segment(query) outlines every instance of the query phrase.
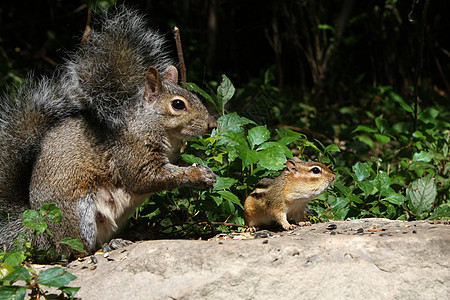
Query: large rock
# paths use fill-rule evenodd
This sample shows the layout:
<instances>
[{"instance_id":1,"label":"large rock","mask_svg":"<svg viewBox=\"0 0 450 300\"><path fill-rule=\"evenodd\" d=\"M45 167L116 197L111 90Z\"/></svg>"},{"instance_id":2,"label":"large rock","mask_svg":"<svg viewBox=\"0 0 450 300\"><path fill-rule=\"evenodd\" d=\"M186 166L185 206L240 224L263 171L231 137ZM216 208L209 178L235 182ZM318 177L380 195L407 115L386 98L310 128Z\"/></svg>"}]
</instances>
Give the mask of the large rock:
<instances>
[{"instance_id":1,"label":"large rock","mask_svg":"<svg viewBox=\"0 0 450 300\"><path fill-rule=\"evenodd\" d=\"M257 233L260 238L245 239L250 235L227 235L208 241L180 240L161 240L141 242L110 252L108 258L103 254L95 254L94 264L91 258L72 262L68 267L69 271L79 277L70 285L82 287L76 296L86 299L450 299L450 256L449 248L450 236L449 225L442 223L393 221L382 219L364 219L362 220L327 222L273 235L265 231Z\"/></svg>"}]
</instances>

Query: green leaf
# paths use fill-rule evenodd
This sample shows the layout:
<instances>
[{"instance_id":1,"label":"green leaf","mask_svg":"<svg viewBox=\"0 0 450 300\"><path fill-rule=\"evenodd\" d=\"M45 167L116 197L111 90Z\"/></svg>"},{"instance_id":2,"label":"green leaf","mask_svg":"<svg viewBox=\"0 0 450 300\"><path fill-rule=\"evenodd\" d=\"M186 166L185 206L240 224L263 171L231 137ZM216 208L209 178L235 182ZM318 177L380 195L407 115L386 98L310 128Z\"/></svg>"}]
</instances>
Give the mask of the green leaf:
<instances>
[{"instance_id":1,"label":"green leaf","mask_svg":"<svg viewBox=\"0 0 450 300\"><path fill-rule=\"evenodd\" d=\"M352 169L356 176L358 181L360 182L369 177L370 175L371 168L369 163L365 163L357 162L352 168Z\"/></svg>"},{"instance_id":2,"label":"green leaf","mask_svg":"<svg viewBox=\"0 0 450 300\"><path fill-rule=\"evenodd\" d=\"M230 201L235 204L236 204L243 209L243 207L238 197L232 193L228 191L218 191L219 194L225 199Z\"/></svg>"},{"instance_id":3,"label":"green leaf","mask_svg":"<svg viewBox=\"0 0 450 300\"><path fill-rule=\"evenodd\" d=\"M41 216L46 216L51 219L54 223L57 223L61 221L62 219L62 215L59 208L55 203L46 203L42 205L40 211Z\"/></svg>"},{"instance_id":4,"label":"green leaf","mask_svg":"<svg viewBox=\"0 0 450 300\"><path fill-rule=\"evenodd\" d=\"M377 134L379 133L375 134L376 139L380 142L381 145L383 145L389 142L390 142L391 138L385 135L381 134Z\"/></svg>"},{"instance_id":5,"label":"green leaf","mask_svg":"<svg viewBox=\"0 0 450 300\"><path fill-rule=\"evenodd\" d=\"M417 161L429 163L434 157L435 156L431 153L426 151L422 151L418 153L415 153L413 156L413 161Z\"/></svg>"},{"instance_id":6,"label":"green leaf","mask_svg":"<svg viewBox=\"0 0 450 300\"><path fill-rule=\"evenodd\" d=\"M242 160L242 164L244 168L253 164L257 163L260 156L258 154L255 150L249 149L245 149L239 150L239 147L238 150L241 160Z\"/></svg>"},{"instance_id":7,"label":"green leaf","mask_svg":"<svg viewBox=\"0 0 450 300\"><path fill-rule=\"evenodd\" d=\"M271 147L267 149L265 149L259 152L259 160L258 165L263 168L270 170L274 170L275 171L283 169L287 161L284 149L282 147L278 146L279 147Z\"/></svg>"},{"instance_id":8,"label":"green leaf","mask_svg":"<svg viewBox=\"0 0 450 300\"><path fill-rule=\"evenodd\" d=\"M4 263L0 263L0 282L2 282L4 277L6 277L6 276L14 271L14 268L9 264L5 262Z\"/></svg>"},{"instance_id":9,"label":"green leaf","mask_svg":"<svg viewBox=\"0 0 450 300\"><path fill-rule=\"evenodd\" d=\"M0 286L0 299L15 299L13 300L25 299L26 293L27 291L25 287L19 286L2 286L4 285Z\"/></svg>"},{"instance_id":10,"label":"green leaf","mask_svg":"<svg viewBox=\"0 0 450 300\"><path fill-rule=\"evenodd\" d=\"M390 94L388 95L392 98L391 99L398 103L405 111L411 113L413 112L413 108L409 105L396 93L392 91L388 93Z\"/></svg>"},{"instance_id":11,"label":"green leaf","mask_svg":"<svg viewBox=\"0 0 450 300\"><path fill-rule=\"evenodd\" d=\"M431 214L429 219L436 220L441 219L445 220L450 219L450 203L444 203L439 206L435 208Z\"/></svg>"},{"instance_id":12,"label":"green leaf","mask_svg":"<svg viewBox=\"0 0 450 300\"><path fill-rule=\"evenodd\" d=\"M235 92L235 88L228 77L227 76L223 74L221 83L217 90L218 96L222 99L223 105L224 106L233 96Z\"/></svg>"},{"instance_id":13,"label":"green leaf","mask_svg":"<svg viewBox=\"0 0 450 300\"><path fill-rule=\"evenodd\" d=\"M333 208L332 210L335 211L339 210L347 206L350 200L344 197L338 197L334 203L332 204Z\"/></svg>"},{"instance_id":14,"label":"green leaf","mask_svg":"<svg viewBox=\"0 0 450 300\"><path fill-rule=\"evenodd\" d=\"M362 181L358 183L359 188L364 192L365 198L366 198L371 194L375 187L373 183L370 181Z\"/></svg>"},{"instance_id":15,"label":"green leaf","mask_svg":"<svg viewBox=\"0 0 450 300\"><path fill-rule=\"evenodd\" d=\"M211 199L212 197L215 202L216 202L217 206L220 206L223 202L223 198L221 197L211 195Z\"/></svg>"},{"instance_id":16,"label":"green leaf","mask_svg":"<svg viewBox=\"0 0 450 300\"><path fill-rule=\"evenodd\" d=\"M189 91L193 91L199 94L203 97L211 104L215 107L218 112L220 112L219 108L217 105L216 101L214 101L213 96L212 98L209 94L199 87L194 83L193 83L188 82L184 83L186 87Z\"/></svg>"},{"instance_id":17,"label":"green leaf","mask_svg":"<svg viewBox=\"0 0 450 300\"><path fill-rule=\"evenodd\" d=\"M220 132L224 133L225 132L232 131L238 133L243 133L244 131L244 125L250 124L254 124L256 123L244 117L240 117L235 112L233 113L222 116L217 120L218 128L215 132ZM214 136L213 133L212 136Z\"/></svg>"},{"instance_id":18,"label":"green leaf","mask_svg":"<svg viewBox=\"0 0 450 300\"><path fill-rule=\"evenodd\" d=\"M2 278L2 282L8 282L12 284L13 283L17 281L22 280L26 282L29 282L30 280L30 275L28 271L25 267L21 266L17 267L13 267L13 271L9 273L9 274Z\"/></svg>"},{"instance_id":19,"label":"green leaf","mask_svg":"<svg viewBox=\"0 0 450 300\"><path fill-rule=\"evenodd\" d=\"M403 204L406 200L406 198L402 195L397 193L393 193L385 198L385 201L387 201L391 203L399 206Z\"/></svg>"},{"instance_id":20,"label":"green leaf","mask_svg":"<svg viewBox=\"0 0 450 300\"><path fill-rule=\"evenodd\" d=\"M43 285L55 287L59 288L64 286L66 285L73 280L77 278L77 277L60 267L54 267L44 271L39 275L38 279L38 283Z\"/></svg>"},{"instance_id":21,"label":"green leaf","mask_svg":"<svg viewBox=\"0 0 450 300\"><path fill-rule=\"evenodd\" d=\"M326 24L319 24L318 27L319 29L324 30L329 30L333 32L335 31L335 28L333 26Z\"/></svg>"},{"instance_id":22,"label":"green leaf","mask_svg":"<svg viewBox=\"0 0 450 300\"><path fill-rule=\"evenodd\" d=\"M380 171L377 175L373 181L374 184L376 188L377 188L381 195L386 195L386 194L390 187L390 180L389 176L386 172Z\"/></svg>"},{"instance_id":23,"label":"green leaf","mask_svg":"<svg viewBox=\"0 0 450 300\"><path fill-rule=\"evenodd\" d=\"M258 126L253 128L248 131L248 136L247 138L250 143L250 147L252 150L256 146L261 144L266 141L270 138L270 133L266 126Z\"/></svg>"},{"instance_id":24,"label":"green leaf","mask_svg":"<svg viewBox=\"0 0 450 300\"><path fill-rule=\"evenodd\" d=\"M202 159L191 154L182 154L181 156L184 161L190 164L198 163L199 164L205 165L205 163Z\"/></svg>"},{"instance_id":25,"label":"green leaf","mask_svg":"<svg viewBox=\"0 0 450 300\"><path fill-rule=\"evenodd\" d=\"M340 152L340 148L337 145L331 144L329 145L325 148L326 153L327 152L332 152L330 151Z\"/></svg>"},{"instance_id":26,"label":"green leaf","mask_svg":"<svg viewBox=\"0 0 450 300\"><path fill-rule=\"evenodd\" d=\"M381 134L385 133L386 130L389 126L388 122L384 119L381 117L377 117L376 119L375 117L375 122L378 129Z\"/></svg>"},{"instance_id":27,"label":"green leaf","mask_svg":"<svg viewBox=\"0 0 450 300\"><path fill-rule=\"evenodd\" d=\"M59 243L68 245L73 249L83 253L88 253L84 250L84 246L83 244L79 238L71 237L67 237L60 240Z\"/></svg>"},{"instance_id":28,"label":"green leaf","mask_svg":"<svg viewBox=\"0 0 450 300\"><path fill-rule=\"evenodd\" d=\"M6 258L3 262L11 266L16 267L20 266L22 263L26 258L26 256L22 253L8 253Z\"/></svg>"},{"instance_id":29,"label":"green leaf","mask_svg":"<svg viewBox=\"0 0 450 300\"><path fill-rule=\"evenodd\" d=\"M418 179L411 183L410 189L407 189L406 194L409 201L408 206L411 210L414 215L418 216L425 212L429 211L432 207L437 195L436 187L434 183L434 178L430 175Z\"/></svg>"},{"instance_id":30,"label":"green leaf","mask_svg":"<svg viewBox=\"0 0 450 300\"><path fill-rule=\"evenodd\" d=\"M371 133L376 133L377 131L377 130L371 127L364 125L358 125L356 129L353 130L353 134L355 132L361 131Z\"/></svg>"},{"instance_id":31,"label":"green leaf","mask_svg":"<svg viewBox=\"0 0 450 300\"><path fill-rule=\"evenodd\" d=\"M228 177L223 177L217 176L217 181L214 185L214 190L219 190L228 189L230 188L238 182L236 179Z\"/></svg>"},{"instance_id":32,"label":"green leaf","mask_svg":"<svg viewBox=\"0 0 450 300\"><path fill-rule=\"evenodd\" d=\"M72 298L74 298L77 292L79 291L80 287L63 287L59 288L60 290Z\"/></svg>"},{"instance_id":33,"label":"green leaf","mask_svg":"<svg viewBox=\"0 0 450 300\"><path fill-rule=\"evenodd\" d=\"M346 197L350 194L350 188L338 182L335 182L334 185L342 194L343 195Z\"/></svg>"}]
</instances>

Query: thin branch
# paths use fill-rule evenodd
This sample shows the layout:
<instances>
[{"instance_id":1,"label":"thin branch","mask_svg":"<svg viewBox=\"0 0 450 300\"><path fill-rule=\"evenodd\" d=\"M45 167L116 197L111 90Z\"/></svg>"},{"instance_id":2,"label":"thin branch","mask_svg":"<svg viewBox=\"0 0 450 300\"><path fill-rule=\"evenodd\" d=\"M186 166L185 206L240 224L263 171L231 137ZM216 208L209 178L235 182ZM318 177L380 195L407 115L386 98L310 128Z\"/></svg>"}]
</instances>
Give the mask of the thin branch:
<instances>
[{"instance_id":1,"label":"thin branch","mask_svg":"<svg viewBox=\"0 0 450 300\"><path fill-rule=\"evenodd\" d=\"M183 54L181 41L179 28L175 26L173 30L174 37L176 42L177 51L180 64L181 74L181 79L183 86L186 81L186 68Z\"/></svg>"},{"instance_id":2,"label":"thin branch","mask_svg":"<svg viewBox=\"0 0 450 300\"><path fill-rule=\"evenodd\" d=\"M424 35L426 19L427 12L429 4L429 0L426 0L422 13L421 21L419 30L419 53L415 76L414 89L414 131L417 131L418 123L418 108L419 104L418 89L420 77L422 66L423 55L424 41Z\"/></svg>"},{"instance_id":3,"label":"thin branch","mask_svg":"<svg viewBox=\"0 0 450 300\"><path fill-rule=\"evenodd\" d=\"M85 28L83 35L81 39L81 43L83 44L89 37L91 32L91 26L90 28L91 18L92 11L89 7L88 12L87 20Z\"/></svg>"}]
</instances>

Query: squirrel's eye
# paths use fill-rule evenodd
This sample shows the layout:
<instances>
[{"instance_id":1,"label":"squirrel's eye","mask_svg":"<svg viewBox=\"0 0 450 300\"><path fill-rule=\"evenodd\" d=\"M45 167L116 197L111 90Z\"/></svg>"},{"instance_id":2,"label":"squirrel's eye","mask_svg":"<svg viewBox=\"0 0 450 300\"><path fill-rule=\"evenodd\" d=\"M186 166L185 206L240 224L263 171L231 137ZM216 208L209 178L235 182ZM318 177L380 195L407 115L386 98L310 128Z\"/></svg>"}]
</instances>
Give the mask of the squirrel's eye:
<instances>
[{"instance_id":1,"label":"squirrel's eye","mask_svg":"<svg viewBox=\"0 0 450 300\"><path fill-rule=\"evenodd\" d=\"M177 99L176 99L172 101L172 107L176 110L184 110L186 109L186 105L185 105L184 101Z\"/></svg>"},{"instance_id":2,"label":"squirrel's eye","mask_svg":"<svg viewBox=\"0 0 450 300\"><path fill-rule=\"evenodd\" d=\"M313 167L310 171L315 174L317 174L321 173L321 169L318 167Z\"/></svg>"}]
</instances>

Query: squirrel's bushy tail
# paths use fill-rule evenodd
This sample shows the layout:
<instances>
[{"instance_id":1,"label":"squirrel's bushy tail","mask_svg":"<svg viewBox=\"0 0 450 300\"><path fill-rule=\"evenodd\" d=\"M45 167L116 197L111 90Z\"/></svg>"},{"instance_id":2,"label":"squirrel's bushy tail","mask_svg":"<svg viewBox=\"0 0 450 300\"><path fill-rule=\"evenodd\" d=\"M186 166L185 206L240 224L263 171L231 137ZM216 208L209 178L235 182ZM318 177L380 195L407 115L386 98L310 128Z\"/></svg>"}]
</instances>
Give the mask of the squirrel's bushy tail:
<instances>
[{"instance_id":1,"label":"squirrel's bushy tail","mask_svg":"<svg viewBox=\"0 0 450 300\"><path fill-rule=\"evenodd\" d=\"M74 97L74 101L80 102L90 111L95 113L98 120L105 123L109 128L117 128L124 124L128 113L138 101L142 101L136 97L143 96L144 78L146 72L150 66L156 67L161 74L170 65L174 64L166 48L166 40L162 35L148 27L143 15L136 11L123 6L110 13L106 12L95 22L87 40L71 58L67 63L68 75L72 81L73 90L69 93Z\"/></svg>"},{"instance_id":2,"label":"squirrel's bushy tail","mask_svg":"<svg viewBox=\"0 0 450 300\"><path fill-rule=\"evenodd\" d=\"M0 228L0 245L6 245L8 249L12 247L13 240L22 229L20 225L23 211L30 208L29 199L29 186L33 163L39 150L41 140L47 130L62 118L72 114L79 109L60 92L64 88L64 84L58 83L50 79L43 79L38 83L28 82L13 92L13 97L5 96L1 98L0 107Z\"/></svg>"}]
</instances>

